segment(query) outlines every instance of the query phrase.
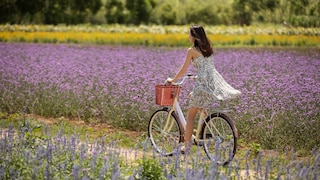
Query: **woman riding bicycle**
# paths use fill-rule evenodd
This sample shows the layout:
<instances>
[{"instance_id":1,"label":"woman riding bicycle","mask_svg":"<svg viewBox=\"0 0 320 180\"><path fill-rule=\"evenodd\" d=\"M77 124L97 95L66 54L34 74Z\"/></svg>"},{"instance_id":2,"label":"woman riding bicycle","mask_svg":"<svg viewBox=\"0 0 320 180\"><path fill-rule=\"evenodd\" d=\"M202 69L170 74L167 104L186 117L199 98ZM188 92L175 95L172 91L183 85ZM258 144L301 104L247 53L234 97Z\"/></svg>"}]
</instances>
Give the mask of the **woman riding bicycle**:
<instances>
[{"instance_id":1,"label":"woman riding bicycle","mask_svg":"<svg viewBox=\"0 0 320 180\"><path fill-rule=\"evenodd\" d=\"M182 67L175 76L174 78L168 78L166 82L169 83L174 83L181 77L185 74L188 68L191 63L197 70L197 78L195 82L194 88L191 94L189 103L189 107L187 116L186 133L184 137L185 141L185 149L182 148L182 152L187 153L190 151L191 143L191 135L192 137L194 123L197 112L203 108L207 107L215 101L220 100L224 100L233 98L241 93L241 92L235 89L229 85L219 73L216 69L213 63L213 49L209 40L206 35L204 28L200 26L195 25L190 27L189 40L194 46L188 49L186 55L185 61Z\"/></svg>"}]
</instances>

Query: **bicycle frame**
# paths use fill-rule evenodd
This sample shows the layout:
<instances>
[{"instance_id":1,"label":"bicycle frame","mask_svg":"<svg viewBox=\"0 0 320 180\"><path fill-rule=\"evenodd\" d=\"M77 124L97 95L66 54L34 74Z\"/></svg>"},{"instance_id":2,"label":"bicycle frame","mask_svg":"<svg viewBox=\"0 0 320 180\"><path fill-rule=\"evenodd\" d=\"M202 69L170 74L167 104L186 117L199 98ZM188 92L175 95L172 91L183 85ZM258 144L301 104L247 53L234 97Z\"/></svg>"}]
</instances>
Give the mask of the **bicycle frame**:
<instances>
[{"instance_id":1,"label":"bicycle frame","mask_svg":"<svg viewBox=\"0 0 320 180\"><path fill-rule=\"evenodd\" d=\"M183 135L186 128L186 124L187 122L184 116L181 108L178 101L178 96L175 96L174 98L174 102L167 118L168 118L165 125L165 130L166 128L170 128L173 126L171 125L169 126L170 121L169 120L170 116L173 112L177 112L176 114L178 117L178 121L182 124L183 128ZM194 129L194 131L196 134L197 135L192 134L192 138L193 138L195 142L207 141L209 140L202 140L200 137L201 128L205 122L207 125L206 119L208 116L206 109L201 109L200 112L200 116L198 122L197 129ZM189 76L185 76L181 82L176 84L179 85L179 86L183 84L184 80L187 78L196 78L196 76L195 76L187 75ZM232 121L230 121L232 127L233 127L236 138L238 138L238 133L236 127ZM214 130L220 135L221 135L220 131L212 124L208 127L213 127ZM209 130L211 131L212 134L213 132L213 130Z\"/></svg>"}]
</instances>

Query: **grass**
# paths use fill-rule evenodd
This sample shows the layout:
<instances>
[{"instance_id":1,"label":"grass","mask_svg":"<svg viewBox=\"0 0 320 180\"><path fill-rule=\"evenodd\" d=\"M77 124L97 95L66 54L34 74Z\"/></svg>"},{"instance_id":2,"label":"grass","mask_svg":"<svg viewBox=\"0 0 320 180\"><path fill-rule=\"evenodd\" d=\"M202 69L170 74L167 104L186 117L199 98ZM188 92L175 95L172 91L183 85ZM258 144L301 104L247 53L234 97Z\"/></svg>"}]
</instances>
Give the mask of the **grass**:
<instances>
[{"instance_id":1,"label":"grass","mask_svg":"<svg viewBox=\"0 0 320 180\"><path fill-rule=\"evenodd\" d=\"M132 148L141 147L140 143L144 141L147 137L147 132L142 132L116 128L109 125L102 123L96 124L87 124L83 121L76 120L76 121L70 119L64 118L48 118L42 117L35 115L11 114L1 113L0 119L1 121L0 127L6 129L12 126L17 130L18 130L20 126L25 126L24 124L28 123L32 127L36 130L33 131L35 137L40 138L44 136L44 131L48 126L50 129L50 134L53 136L57 136L60 132L70 138L73 134L77 134L79 138L83 141L87 140L93 144L96 139L104 137L106 143L117 142L118 146L124 148ZM254 146L259 146L256 144L247 144L240 139L238 143L239 150L238 148L237 154L243 157L247 150L253 152L253 155L257 155L262 149L258 149Z\"/></svg>"},{"instance_id":2,"label":"grass","mask_svg":"<svg viewBox=\"0 0 320 180\"><path fill-rule=\"evenodd\" d=\"M87 124L83 121L73 120L63 117L59 118L48 118L42 117L35 115L25 115L16 113L14 114L0 113L1 128L8 128L11 124L16 130L22 124L29 123L33 128L39 127L39 130L34 131L36 137L41 137L44 135L43 132L48 125L51 133L54 136L58 135L58 133L62 133L68 137L76 133L82 141L87 140L90 142L94 142L96 139L104 137L107 143L117 141L119 146L126 148L133 148L138 142L143 140L145 133L137 131L132 131L123 129L115 128L109 125L103 123L95 124Z\"/></svg>"}]
</instances>

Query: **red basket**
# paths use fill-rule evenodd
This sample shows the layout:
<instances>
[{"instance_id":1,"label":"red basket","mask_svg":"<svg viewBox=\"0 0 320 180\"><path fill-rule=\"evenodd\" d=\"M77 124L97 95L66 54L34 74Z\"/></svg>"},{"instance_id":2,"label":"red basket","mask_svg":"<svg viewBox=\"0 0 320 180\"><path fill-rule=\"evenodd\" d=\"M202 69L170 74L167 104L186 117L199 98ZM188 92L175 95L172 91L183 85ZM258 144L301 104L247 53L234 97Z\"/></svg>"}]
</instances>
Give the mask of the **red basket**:
<instances>
[{"instance_id":1,"label":"red basket","mask_svg":"<svg viewBox=\"0 0 320 180\"><path fill-rule=\"evenodd\" d=\"M157 85L155 86L156 94L156 104L159 105L164 106L168 106L173 105L174 99L174 97L179 95L180 91L180 86L174 85Z\"/></svg>"}]
</instances>

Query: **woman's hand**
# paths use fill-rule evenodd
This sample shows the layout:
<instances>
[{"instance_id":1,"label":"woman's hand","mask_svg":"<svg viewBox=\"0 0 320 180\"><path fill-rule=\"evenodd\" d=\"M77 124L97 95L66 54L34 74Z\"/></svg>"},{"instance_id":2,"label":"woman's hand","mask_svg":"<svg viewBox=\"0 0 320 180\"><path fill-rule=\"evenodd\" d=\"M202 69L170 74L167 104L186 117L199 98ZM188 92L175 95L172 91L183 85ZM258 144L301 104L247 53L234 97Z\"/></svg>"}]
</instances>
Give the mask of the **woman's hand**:
<instances>
[{"instance_id":1,"label":"woman's hand","mask_svg":"<svg viewBox=\"0 0 320 180\"><path fill-rule=\"evenodd\" d=\"M165 84L169 84L173 83L173 79L169 77L169 79L168 77L166 81Z\"/></svg>"}]
</instances>

